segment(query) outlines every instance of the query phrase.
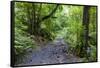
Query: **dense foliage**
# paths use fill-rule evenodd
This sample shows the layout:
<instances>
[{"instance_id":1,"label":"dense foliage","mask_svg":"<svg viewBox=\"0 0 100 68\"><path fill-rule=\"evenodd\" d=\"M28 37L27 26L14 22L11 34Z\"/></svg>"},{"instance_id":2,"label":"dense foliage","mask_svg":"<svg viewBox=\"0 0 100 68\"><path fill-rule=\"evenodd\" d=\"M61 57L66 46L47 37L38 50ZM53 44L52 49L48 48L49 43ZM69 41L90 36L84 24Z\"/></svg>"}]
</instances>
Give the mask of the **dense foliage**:
<instances>
[{"instance_id":1,"label":"dense foliage","mask_svg":"<svg viewBox=\"0 0 100 68\"><path fill-rule=\"evenodd\" d=\"M69 52L72 53L77 56L84 58L86 58L86 61L96 61L97 57L96 53L97 41L96 37L97 25L96 26L97 19L96 21L97 17L96 7L88 6L88 9L87 6L64 5L54 4L30 3L16 2L15 5L15 53L18 55L23 53L29 48L33 48L33 49L40 45L41 46L46 45L44 44L54 40L58 38L63 38L67 44L69 44L70 47ZM87 10L87 11L85 10L86 8Z\"/></svg>"}]
</instances>

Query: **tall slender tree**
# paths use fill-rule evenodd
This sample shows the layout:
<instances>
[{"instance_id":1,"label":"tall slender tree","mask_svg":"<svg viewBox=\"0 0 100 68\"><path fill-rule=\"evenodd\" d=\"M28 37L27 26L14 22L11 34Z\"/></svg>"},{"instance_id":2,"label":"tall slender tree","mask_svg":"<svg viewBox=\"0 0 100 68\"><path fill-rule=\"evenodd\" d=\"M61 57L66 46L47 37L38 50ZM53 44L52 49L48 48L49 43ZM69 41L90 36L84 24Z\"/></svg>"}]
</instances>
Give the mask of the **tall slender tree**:
<instances>
[{"instance_id":1,"label":"tall slender tree","mask_svg":"<svg viewBox=\"0 0 100 68\"><path fill-rule=\"evenodd\" d=\"M83 56L87 57L88 60L88 53L87 53L89 45L88 43L89 39L89 10L90 6L84 6L83 9L83 48L82 48L84 52L83 51Z\"/></svg>"}]
</instances>

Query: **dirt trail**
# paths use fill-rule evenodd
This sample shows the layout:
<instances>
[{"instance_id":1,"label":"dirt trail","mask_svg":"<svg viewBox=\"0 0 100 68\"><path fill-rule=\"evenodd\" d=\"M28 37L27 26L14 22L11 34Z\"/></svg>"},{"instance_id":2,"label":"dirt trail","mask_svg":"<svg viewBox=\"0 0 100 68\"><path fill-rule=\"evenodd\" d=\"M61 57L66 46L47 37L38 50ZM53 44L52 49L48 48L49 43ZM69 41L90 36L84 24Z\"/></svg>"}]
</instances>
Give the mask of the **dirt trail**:
<instances>
[{"instance_id":1,"label":"dirt trail","mask_svg":"<svg viewBox=\"0 0 100 68\"><path fill-rule=\"evenodd\" d=\"M53 42L47 44L43 47L34 51L31 50L29 51L30 53L26 55L27 56L23 58L23 61L19 64L17 64L17 66L30 65L35 65L50 64L65 63L82 62L81 61L81 59L77 57L72 55L73 54L68 54L67 51L69 47L64 41L63 39L58 39Z\"/></svg>"}]
</instances>

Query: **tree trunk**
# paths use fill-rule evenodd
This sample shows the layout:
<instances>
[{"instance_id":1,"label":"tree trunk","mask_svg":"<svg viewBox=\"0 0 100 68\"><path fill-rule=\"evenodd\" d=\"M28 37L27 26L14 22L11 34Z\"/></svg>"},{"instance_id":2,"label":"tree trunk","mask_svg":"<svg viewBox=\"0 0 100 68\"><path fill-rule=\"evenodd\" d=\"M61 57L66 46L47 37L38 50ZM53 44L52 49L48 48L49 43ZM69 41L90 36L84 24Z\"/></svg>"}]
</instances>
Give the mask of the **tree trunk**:
<instances>
[{"instance_id":1,"label":"tree trunk","mask_svg":"<svg viewBox=\"0 0 100 68\"><path fill-rule=\"evenodd\" d=\"M41 13L42 5L41 3L38 10L37 11L37 7L35 3L33 3L32 6L32 8L27 8L27 13L29 14L27 14L29 22L28 29L28 31L30 35L39 36L40 34L41 27L39 26L41 26L41 22L51 17L56 11L59 5L58 3L54 8L48 15L43 17L42 19L41 17ZM31 12L31 10L32 10L32 11Z\"/></svg>"},{"instance_id":2,"label":"tree trunk","mask_svg":"<svg viewBox=\"0 0 100 68\"><path fill-rule=\"evenodd\" d=\"M83 46L82 51L83 49L83 56L87 58L88 58L88 53L87 52L89 45L88 43L89 39L88 37L90 36L88 36L89 32L89 8L91 7L87 6L84 6L83 11Z\"/></svg>"}]
</instances>

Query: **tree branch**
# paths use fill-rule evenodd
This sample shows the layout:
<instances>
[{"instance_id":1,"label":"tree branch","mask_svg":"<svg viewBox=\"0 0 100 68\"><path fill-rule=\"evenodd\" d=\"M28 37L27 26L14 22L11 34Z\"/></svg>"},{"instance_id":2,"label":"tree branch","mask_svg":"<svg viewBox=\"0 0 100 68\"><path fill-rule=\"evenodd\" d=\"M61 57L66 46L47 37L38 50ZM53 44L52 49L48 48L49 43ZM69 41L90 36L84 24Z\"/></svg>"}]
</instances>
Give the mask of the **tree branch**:
<instances>
[{"instance_id":1,"label":"tree branch","mask_svg":"<svg viewBox=\"0 0 100 68\"><path fill-rule=\"evenodd\" d=\"M43 20L50 18L56 11L59 5L58 3L54 9L53 9L51 13L46 16L43 17L41 21L45 21Z\"/></svg>"}]
</instances>

